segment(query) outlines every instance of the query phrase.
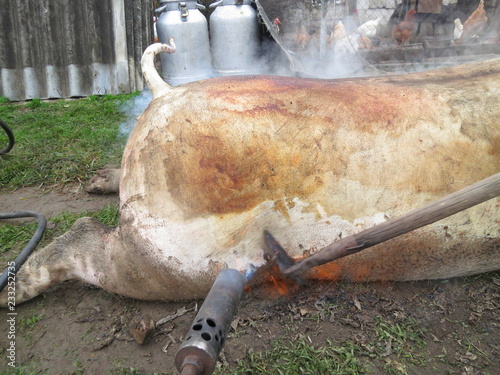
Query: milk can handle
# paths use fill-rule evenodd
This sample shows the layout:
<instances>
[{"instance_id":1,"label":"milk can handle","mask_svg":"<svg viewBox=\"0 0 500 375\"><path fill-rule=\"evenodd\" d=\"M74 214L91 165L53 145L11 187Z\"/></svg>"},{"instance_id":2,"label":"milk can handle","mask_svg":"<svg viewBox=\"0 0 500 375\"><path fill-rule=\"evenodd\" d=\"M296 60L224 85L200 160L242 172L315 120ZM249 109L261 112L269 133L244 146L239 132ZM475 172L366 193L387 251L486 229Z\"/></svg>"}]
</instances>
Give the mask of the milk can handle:
<instances>
[{"instance_id":1,"label":"milk can handle","mask_svg":"<svg viewBox=\"0 0 500 375\"><path fill-rule=\"evenodd\" d=\"M220 0L218 1L217 1L209 5L210 8L212 8L216 7L221 4L222 4L224 0Z\"/></svg>"},{"instance_id":2,"label":"milk can handle","mask_svg":"<svg viewBox=\"0 0 500 375\"><path fill-rule=\"evenodd\" d=\"M164 12L167 7L167 5L162 5L164 6L161 6L154 11L157 15L162 13L163 12Z\"/></svg>"},{"instance_id":3,"label":"milk can handle","mask_svg":"<svg viewBox=\"0 0 500 375\"><path fill-rule=\"evenodd\" d=\"M187 18L189 14L189 11L188 11L186 2L179 2L178 7L180 14L181 18L184 17L186 17Z\"/></svg>"},{"instance_id":4,"label":"milk can handle","mask_svg":"<svg viewBox=\"0 0 500 375\"><path fill-rule=\"evenodd\" d=\"M154 11L154 13L156 13L158 15L165 11L166 10L168 5L167 4L162 6L161 6ZM196 2L196 7L199 9L203 10L207 8L201 4L197 3ZM183 3L185 7L186 3L184 2L180 2L179 4L179 12L181 9L181 4L180 3ZM187 6L186 9L186 18L188 14ZM222 1L223 0L219 1L222 2Z\"/></svg>"},{"instance_id":5,"label":"milk can handle","mask_svg":"<svg viewBox=\"0 0 500 375\"><path fill-rule=\"evenodd\" d=\"M224 0L221 0L217 1L209 5L210 8L212 8L216 7L224 2ZM233 5L241 5L243 4L243 0L237 0L235 4Z\"/></svg>"}]
</instances>

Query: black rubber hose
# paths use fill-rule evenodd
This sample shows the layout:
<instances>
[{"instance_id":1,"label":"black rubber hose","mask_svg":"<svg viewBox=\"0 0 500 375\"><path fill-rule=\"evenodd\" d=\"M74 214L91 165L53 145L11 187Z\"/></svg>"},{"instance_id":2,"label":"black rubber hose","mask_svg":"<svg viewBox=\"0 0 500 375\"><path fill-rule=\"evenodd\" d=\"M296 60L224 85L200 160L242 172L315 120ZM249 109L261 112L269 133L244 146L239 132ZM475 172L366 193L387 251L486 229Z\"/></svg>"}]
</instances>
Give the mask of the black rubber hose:
<instances>
[{"instance_id":1,"label":"black rubber hose","mask_svg":"<svg viewBox=\"0 0 500 375\"><path fill-rule=\"evenodd\" d=\"M0 121L0 127L2 127L6 133L8 137L8 143L7 147L2 150L0 150L0 155L6 154L7 153L13 148L15 140L14 137L14 135L11 129L1 120Z\"/></svg>"},{"instance_id":2,"label":"black rubber hose","mask_svg":"<svg viewBox=\"0 0 500 375\"><path fill-rule=\"evenodd\" d=\"M14 266L13 264L14 271L12 271L12 267L9 266L2 274L0 277L0 292L2 292L9 280L13 280L14 276L27 259L28 257L39 243L46 229L47 220L46 220L45 216L37 212L23 211L17 211L19 212L0 213L0 219L8 219L29 217L33 217L37 219L38 225L36 231L31 239L14 261Z\"/></svg>"}]
</instances>

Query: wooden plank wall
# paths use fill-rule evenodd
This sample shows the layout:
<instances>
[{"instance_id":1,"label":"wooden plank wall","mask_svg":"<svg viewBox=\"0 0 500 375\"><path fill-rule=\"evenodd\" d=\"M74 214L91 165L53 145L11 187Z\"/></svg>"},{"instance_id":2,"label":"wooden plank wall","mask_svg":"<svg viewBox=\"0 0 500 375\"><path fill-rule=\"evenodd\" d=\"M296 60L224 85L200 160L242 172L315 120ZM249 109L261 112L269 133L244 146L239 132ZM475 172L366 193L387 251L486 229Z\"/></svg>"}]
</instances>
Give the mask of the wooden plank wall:
<instances>
[{"instance_id":1,"label":"wooden plank wall","mask_svg":"<svg viewBox=\"0 0 500 375\"><path fill-rule=\"evenodd\" d=\"M36 98L57 98L124 93L143 89L143 82L140 70L140 60L143 50L153 41L153 0L2 0L0 11L0 95L13 100L22 100Z\"/></svg>"}]
</instances>

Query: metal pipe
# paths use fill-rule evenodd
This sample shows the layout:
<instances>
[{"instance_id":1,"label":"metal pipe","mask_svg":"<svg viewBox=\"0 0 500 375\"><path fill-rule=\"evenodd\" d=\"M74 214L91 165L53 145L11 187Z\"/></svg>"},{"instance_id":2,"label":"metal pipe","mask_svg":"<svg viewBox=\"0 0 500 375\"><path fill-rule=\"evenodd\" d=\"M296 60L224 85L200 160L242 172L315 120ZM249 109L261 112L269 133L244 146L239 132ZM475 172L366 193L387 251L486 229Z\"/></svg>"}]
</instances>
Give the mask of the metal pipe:
<instances>
[{"instance_id":1,"label":"metal pipe","mask_svg":"<svg viewBox=\"0 0 500 375\"><path fill-rule=\"evenodd\" d=\"M3 149L0 149L0 155L3 155L9 152L13 147L15 142L14 135L11 129L1 120L0 121L0 126L5 132L8 138L8 142L7 146Z\"/></svg>"},{"instance_id":2,"label":"metal pipe","mask_svg":"<svg viewBox=\"0 0 500 375\"><path fill-rule=\"evenodd\" d=\"M201 372L198 371L198 366L191 363L185 363L182 368L182 370L181 375L197 375Z\"/></svg>"},{"instance_id":3,"label":"metal pipe","mask_svg":"<svg viewBox=\"0 0 500 375\"><path fill-rule=\"evenodd\" d=\"M175 357L175 364L178 371L183 375L208 375L212 373L221 350L225 342L226 336L242 295L245 283L244 276L238 271L234 269L224 269L220 273L195 318L191 327L187 333L184 341L178 350Z\"/></svg>"},{"instance_id":4,"label":"metal pipe","mask_svg":"<svg viewBox=\"0 0 500 375\"><path fill-rule=\"evenodd\" d=\"M11 271L10 267L5 270L0 276L0 292L4 289L8 282L9 277L13 277L17 272L33 251L40 241L45 231L47 222L45 216L38 212L24 211L17 211L19 212L0 213L0 219L6 219L30 217L36 218L38 225L34 235L14 261L14 271Z\"/></svg>"}]
</instances>

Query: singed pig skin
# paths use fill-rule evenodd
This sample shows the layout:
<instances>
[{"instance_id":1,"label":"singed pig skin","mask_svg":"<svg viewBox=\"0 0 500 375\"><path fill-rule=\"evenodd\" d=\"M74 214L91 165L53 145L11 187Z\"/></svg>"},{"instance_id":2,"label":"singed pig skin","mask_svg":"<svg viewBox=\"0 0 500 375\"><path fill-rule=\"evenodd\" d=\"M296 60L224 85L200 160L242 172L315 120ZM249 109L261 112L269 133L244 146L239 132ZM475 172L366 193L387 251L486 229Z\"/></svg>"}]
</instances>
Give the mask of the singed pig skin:
<instances>
[{"instance_id":1,"label":"singed pig skin","mask_svg":"<svg viewBox=\"0 0 500 375\"><path fill-rule=\"evenodd\" d=\"M71 266L59 266L59 279L47 276L52 284L66 278L79 278L113 292L140 299L173 300L205 297L219 271L226 266L242 270L263 264L264 230L269 230L294 258L317 250L336 240L424 205L500 171L500 58L478 63L420 73L372 78L324 80L264 76L220 77L173 88L160 80L146 67L146 79L152 86L154 99L142 115L126 146L123 157L120 186L120 225L113 231L89 219L79 224L78 237L92 236L91 246L77 245L71 233L47 251L52 253L71 242ZM500 200L495 198L451 217L314 270L308 277L358 281L438 279L475 274L500 269ZM29 273L56 274L40 261L27 263L21 283L28 289ZM41 288L27 292L24 299L32 298Z\"/></svg>"},{"instance_id":2,"label":"singed pig skin","mask_svg":"<svg viewBox=\"0 0 500 375\"><path fill-rule=\"evenodd\" d=\"M199 277L200 270L209 271L210 278L223 266L245 269L250 263L262 264L263 229L269 229L295 257L323 247L336 239L423 205L500 171L500 140L498 95L500 88L500 62L495 61L417 74L378 78L329 81L278 77L223 77L190 84L154 99L149 108L141 117L124 153L121 201L121 211L124 222L132 221L138 235L160 253L162 258L174 257L179 263L180 280ZM332 277L354 280L406 280L450 277L496 269L499 265L498 198L438 223L325 267ZM317 272L318 277L329 277L323 272Z\"/></svg>"}]
</instances>

